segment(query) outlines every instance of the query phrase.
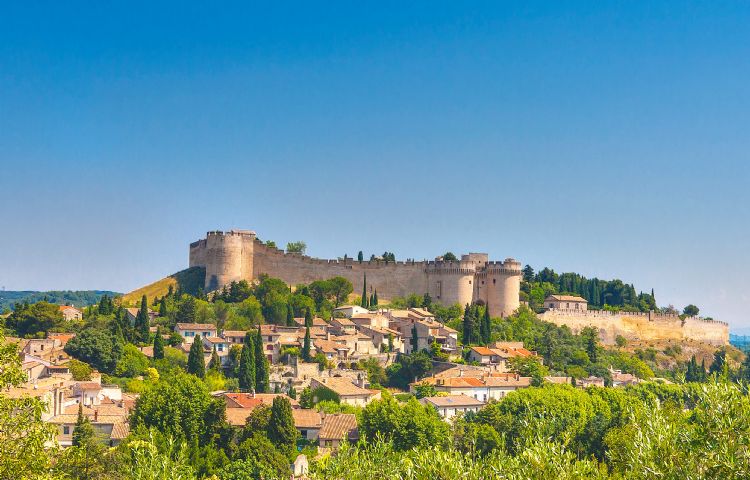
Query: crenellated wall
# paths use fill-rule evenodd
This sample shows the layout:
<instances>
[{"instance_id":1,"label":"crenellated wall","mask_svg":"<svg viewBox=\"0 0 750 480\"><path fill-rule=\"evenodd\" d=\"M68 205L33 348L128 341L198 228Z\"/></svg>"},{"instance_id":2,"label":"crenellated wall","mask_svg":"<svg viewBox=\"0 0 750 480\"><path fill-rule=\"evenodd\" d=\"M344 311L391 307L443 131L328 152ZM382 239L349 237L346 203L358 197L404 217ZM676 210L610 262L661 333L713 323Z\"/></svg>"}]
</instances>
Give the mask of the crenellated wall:
<instances>
[{"instance_id":1,"label":"crenellated wall","mask_svg":"<svg viewBox=\"0 0 750 480\"><path fill-rule=\"evenodd\" d=\"M679 340L690 339L716 345L725 345L729 343L729 328L727 323L714 320L708 320L697 317L688 317L683 320L678 315L667 315L650 312L646 313L615 312L605 311L574 311L550 309L540 315L540 319L559 325L567 325L574 333L578 333L584 328L590 326L597 329L603 343L611 345L615 343L616 336L620 335L629 340Z\"/></svg>"},{"instance_id":2,"label":"crenellated wall","mask_svg":"<svg viewBox=\"0 0 750 480\"><path fill-rule=\"evenodd\" d=\"M310 282L335 276L341 276L351 281L356 294L362 293L364 277L367 277L368 295L377 290L379 298L386 299L428 292L435 301L447 305L457 303L464 305L480 300L490 305L490 313L495 316L508 315L518 308L521 272L519 262L509 258L504 262L489 262L487 254L475 253L465 255L457 262L432 261L412 262L359 262L353 259L339 260L326 260L290 253L266 245L257 239L253 231L234 230L229 232L208 232L206 238L192 243L190 247L190 266L204 266L206 270L206 291L215 290L230 282L243 279L252 280L264 274L281 279L291 285ZM487 272L492 272L489 281L494 281L492 290L482 282L487 282Z\"/></svg>"}]
</instances>

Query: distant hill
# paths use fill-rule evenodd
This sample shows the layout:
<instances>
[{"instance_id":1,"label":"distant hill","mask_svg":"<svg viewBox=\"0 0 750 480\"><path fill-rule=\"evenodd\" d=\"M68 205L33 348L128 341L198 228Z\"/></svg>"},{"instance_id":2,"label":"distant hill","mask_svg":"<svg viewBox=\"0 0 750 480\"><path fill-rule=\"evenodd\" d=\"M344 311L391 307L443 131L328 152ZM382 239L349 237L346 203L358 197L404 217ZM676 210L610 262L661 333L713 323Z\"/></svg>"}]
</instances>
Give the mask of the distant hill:
<instances>
[{"instance_id":1,"label":"distant hill","mask_svg":"<svg viewBox=\"0 0 750 480\"><path fill-rule=\"evenodd\" d=\"M141 301L142 295L146 295L150 303L155 297L161 297L167 294L170 286L176 291L180 289L184 292L189 294L196 295L200 289L202 289L205 283L205 268L201 267L191 267L133 291L124 295L122 298L123 305L134 305Z\"/></svg>"},{"instance_id":2,"label":"distant hill","mask_svg":"<svg viewBox=\"0 0 750 480\"><path fill-rule=\"evenodd\" d=\"M0 312L6 310L11 310L14 304L25 302L31 303L46 300L52 303L63 304L71 304L79 307L83 307L94 304L99 302L102 296L107 295L112 297L122 295L119 293L110 291L98 290L72 291L67 290L63 291L0 291Z\"/></svg>"},{"instance_id":3,"label":"distant hill","mask_svg":"<svg viewBox=\"0 0 750 480\"><path fill-rule=\"evenodd\" d=\"M739 335L730 333L730 344L741 350L746 351L750 351L750 335Z\"/></svg>"}]
</instances>

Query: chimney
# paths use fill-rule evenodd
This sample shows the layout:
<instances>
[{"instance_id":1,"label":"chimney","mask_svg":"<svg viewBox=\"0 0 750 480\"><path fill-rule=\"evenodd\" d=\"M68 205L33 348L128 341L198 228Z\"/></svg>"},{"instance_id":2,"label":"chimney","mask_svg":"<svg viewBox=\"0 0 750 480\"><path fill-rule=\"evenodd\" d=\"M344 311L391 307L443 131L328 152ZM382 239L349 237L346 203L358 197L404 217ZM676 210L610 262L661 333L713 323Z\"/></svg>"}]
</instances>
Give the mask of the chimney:
<instances>
[{"instance_id":1,"label":"chimney","mask_svg":"<svg viewBox=\"0 0 750 480\"><path fill-rule=\"evenodd\" d=\"M94 422L96 423L98 420L98 410L95 409L94 412Z\"/></svg>"}]
</instances>

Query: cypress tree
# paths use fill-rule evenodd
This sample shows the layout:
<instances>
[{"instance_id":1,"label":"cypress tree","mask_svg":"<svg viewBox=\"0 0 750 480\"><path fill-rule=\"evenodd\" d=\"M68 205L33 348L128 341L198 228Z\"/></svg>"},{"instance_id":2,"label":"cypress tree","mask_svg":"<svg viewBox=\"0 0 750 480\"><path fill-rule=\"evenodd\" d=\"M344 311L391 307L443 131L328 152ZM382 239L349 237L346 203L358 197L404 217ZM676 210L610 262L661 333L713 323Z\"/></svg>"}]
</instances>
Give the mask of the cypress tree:
<instances>
[{"instance_id":1,"label":"cypress tree","mask_svg":"<svg viewBox=\"0 0 750 480\"><path fill-rule=\"evenodd\" d=\"M394 334L390 333L388 335L388 351L389 353L393 352L394 348L393 335Z\"/></svg>"},{"instance_id":2,"label":"cypress tree","mask_svg":"<svg viewBox=\"0 0 750 480\"><path fill-rule=\"evenodd\" d=\"M470 305L466 304L463 321L463 341L464 345L469 345L473 342L473 337L474 325L472 317L472 309Z\"/></svg>"},{"instance_id":3,"label":"cypress tree","mask_svg":"<svg viewBox=\"0 0 750 480\"><path fill-rule=\"evenodd\" d=\"M292 399L296 399L297 397L296 389L292 386L289 387L288 396Z\"/></svg>"},{"instance_id":4,"label":"cypress tree","mask_svg":"<svg viewBox=\"0 0 750 480\"><path fill-rule=\"evenodd\" d=\"M255 339L255 353L256 375L256 390L260 393L268 393L270 385L269 378L269 363L263 349L263 344L260 326L259 325Z\"/></svg>"},{"instance_id":5,"label":"cypress tree","mask_svg":"<svg viewBox=\"0 0 750 480\"><path fill-rule=\"evenodd\" d=\"M160 301L159 308L159 316L163 318L167 317L168 313L167 312L167 308L166 301L164 297L162 297Z\"/></svg>"},{"instance_id":6,"label":"cypress tree","mask_svg":"<svg viewBox=\"0 0 750 480\"><path fill-rule=\"evenodd\" d=\"M240 388L247 391L254 391L255 387L256 372L255 363L255 343L250 332L247 332L244 341L240 357L240 363L238 379Z\"/></svg>"},{"instance_id":7,"label":"cypress tree","mask_svg":"<svg viewBox=\"0 0 750 480\"><path fill-rule=\"evenodd\" d=\"M484 331L485 336L484 337L484 343L488 345L491 341L491 320L489 312L489 308L488 304L485 308L483 319Z\"/></svg>"},{"instance_id":8,"label":"cypress tree","mask_svg":"<svg viewBox=\"0 0 750 480\"><path fill-rule=\"evenodd\" d=\"M211 357L209 365L209 368L214 371L219 372L221 371L221 362L219 357L217 353L216 347L214 344Z\"/></svg>"},{"instance_id":9,"label":"cypress tree","mask_svg":"<svg viewBox=\"0 0 750 480\"><path fill-rule=\"evenodd\" d=\"M359 251L358 256L358 262L361 264L363 261L363 252L361 251Z\"/></svg>"},{"instance_id":10,"label":"cypress tree","mask_svg":"<svg viewBox=\"0 0 750 480\"><path fill-rule=\"evenodd\" d=\"M306 327L310 327L313 326L313 320L310 308L309 307L306 309L305 316L305 320L304 322Z\"/></svg>"},{"instance_id":11,"label":"cypress tree","mask_svg":"<svg viewBox=\"0 0 750 480\"><path fill-rule=\"evenodd\" d=\"M368 301L370 307L371 307L375 305L374 298L374 294L371 294Z\"/></svg>"},{"instance_id":12,"label":"cypress tree","mask_svg":"<svg viewBox=\"0 0 750 480\"><path fill-rule=\"evenodd\" d=\"M164 359L164 340L161 334L160 328L157 328L156 334L154 338L153 349L153 356L154 360Z\"/></svg>"},{"instance_id":13,"label":"cypress tree","mask_svg":"<svg viewBox=\"0 0 750 480\"><path fill-rule=\"evenodd\" d=\"M286 326L290 327L294 326L294 320L293 309L291 305L287 305L287 309Z\"/></svg>"},{"instance_id":14,"label":"cypress tree","mask_svg":"<svg viewBox=\"0 0 750 480\"><path fill-rule=\"evenodd\" d=\"M273 445L280 448L282 452L288 453L294 450L298 434L294 421L290 400L281 396L274 398L271 410L267 433L269 439Z\"/></svg>"},{"instance_id":15,"label":"cypress tree","mask_svg":"<svg viewBox=\"0 0 750 480\"><path fill-rule=\"evenodd\" d=\"M378 306L378 300L377 289L375 289L373 297L373 301L372 306Z\"/></svg>"},{"instance_id":16,"label":"cypress tree","mask_svg":"<svg viewBox=\"0 0 750 480\"><path fill-rule=\"evenodd\" d=\"M306 328L304 340L302 353L302 357L304 361L310 361L311 357L311 348L310 327L306 325Z\"/></svg>"},{"instance_id":17,"label":"cypress tree","mask_svg":"<svg viewBox=\"0 0 750 480\"><path fill-rule=\"evenodd\" d=\"M414 353L418 351L418 332L416 327L416 323L412 326L411 337L412 353Z\"/></svg>"},{"instance_id":18,"label":"cypress tree","mask_svg":"<svg viewBox=\"0 0 750 480\"><path fill-rule=\"evenodd\" d=\"M190 349L187 365L187 372L201 378L205 378L205 365L203 348L201 339L197 337L194 339Z\"/></svg>"},{"instance_id":19,"label":"cypress tree","mask_svg":"<svg viewBox=\"0 0 750 480\"><path fill-rule=\"evenodd\" d=\"M149 338L149 321L147 297L143 294L140 307L135 320L134 325L137 337L140 342L148 342Z\"/></svg>"},{"instance_id":20,"label":"cypress tree","mask_svg":"<svg viewBox=\"0 0 750 480\"><path fill-rule=\"evenodd\" d=\"M79 402L78 415L72 436L72 445L76 447L81 447L86 445L93 440L95 433L93 427L88 418L83 415L81 402L80 404Z\"/></svg>"},{"instance_id":21,"label":"cypress tree","mask_svg":"<svg viewBox=\"0 0 750 480\"><path fill-rule=\"evenodd\" d=\"M363 288L361 302L361 307L366 308L370 307L369 306L368 298L367 293L367 287L366 272L364 275L363 286Z\"/></svg>"}]
</instances>

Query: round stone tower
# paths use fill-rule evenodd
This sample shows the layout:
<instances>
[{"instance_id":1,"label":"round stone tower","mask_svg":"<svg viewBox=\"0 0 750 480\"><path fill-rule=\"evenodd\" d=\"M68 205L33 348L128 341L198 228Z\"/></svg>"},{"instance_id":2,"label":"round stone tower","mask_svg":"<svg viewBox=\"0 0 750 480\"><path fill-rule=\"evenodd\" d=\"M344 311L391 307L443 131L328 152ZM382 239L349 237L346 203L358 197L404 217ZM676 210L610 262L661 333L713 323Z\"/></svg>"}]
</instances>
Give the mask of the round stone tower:
<instances>
[{"instance_id":1,"label":"round stone tower","mask_svg":"<svg viewBox=\"0 0 750 480\"><path fill-rule=\"evenodd\" d=\"M520 305L519 297L520 293L521 271L521 263L512 258L508 258L503 262L488 262L486 271L487 293L487 302L490 312L493 317L502 316L507 316L513 313Z\"/></svg>"},{"instance_id":2,"label":"round stone tower","mask_svg":"<svg viewBox=\"0 0 750 480\"><path fill-rule=\"evenodd\" d=\"M251 280L253 273L253 256L255 233L251 231L239 230L232 230L228 232L215 231L207 233L205 241L204 252L200 255L205 263L206 274L205 283L205 291L211 291L220 288L233 281L246 280Z\"/></svg>"}]
</instances>

